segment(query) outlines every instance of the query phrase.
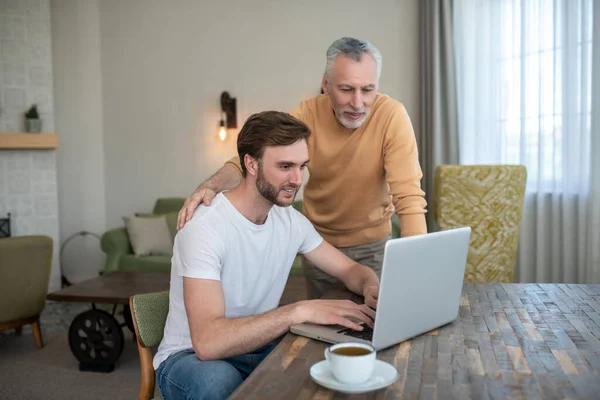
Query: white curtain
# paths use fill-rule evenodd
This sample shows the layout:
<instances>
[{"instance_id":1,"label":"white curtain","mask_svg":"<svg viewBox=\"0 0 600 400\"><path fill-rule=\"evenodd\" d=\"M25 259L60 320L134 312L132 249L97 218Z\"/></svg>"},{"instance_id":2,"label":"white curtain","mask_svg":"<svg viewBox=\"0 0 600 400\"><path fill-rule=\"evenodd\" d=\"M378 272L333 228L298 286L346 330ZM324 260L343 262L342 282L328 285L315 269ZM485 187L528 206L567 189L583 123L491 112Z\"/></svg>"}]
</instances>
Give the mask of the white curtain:
<instances>
[{"instance_id":1,"label":"white curtain","mask_svg":"<svg viewBox=\"0 0 600 400\"><path fill-rule=\"evenodd\" d=\"M527 167L528 179L517 268L515 279L521 282L570 282L585 283L600 282L598 252L600 244L598 201L597 173L599 153L590 151L598 142L598 123L594 123L595 132L592 136L592 93L598 104L598 89L592 90L592 71L599 75L598 57L593 55L594 0L454 0L454 34L457 68L460 164L523 164Z\"/></svg>"},{"instance_id":2,"label":"white curtain","mask_svg":"<svg viewBox=\"0 0 600 400\"><path fill-rule=\"evenodd\" d=\"M591 238L590 243L592 256L588 261L588 269L592 275L591 281L595 283L600 283L600 0L595 0L594 5L593 16L592 61L592 68L593 72L592 81L592 131L591 135L592 173L592 213L588 234Z\"/></svg>"}]
</instances>

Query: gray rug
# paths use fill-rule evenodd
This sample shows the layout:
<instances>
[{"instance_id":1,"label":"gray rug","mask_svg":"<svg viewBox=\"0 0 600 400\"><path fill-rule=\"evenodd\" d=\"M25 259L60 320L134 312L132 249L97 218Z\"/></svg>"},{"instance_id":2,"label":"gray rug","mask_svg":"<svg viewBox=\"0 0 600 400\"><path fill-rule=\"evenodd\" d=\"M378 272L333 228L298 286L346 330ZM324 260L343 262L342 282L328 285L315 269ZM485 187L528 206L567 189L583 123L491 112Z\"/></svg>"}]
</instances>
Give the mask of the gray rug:
<instances>
[{"instance_id":1,"label":"gray rug","mask_svg":"<svg viewBox=\"0 0 600 400\"><path fill-rule=\"evenodd\" d=\"M80 312L90 308L88 304L48 303L41 318L41 324L45 347L41 349L36 349L30 327L24 327L22 336L16 337L13 330L3 331L0 335L0 399L49 399L128 399L137 399L140 380L140 367L137 346L130 332L125 328L126 339L123 353L112 373L80 372L78 368L79 364L70 351L68 343L67 329L73 317ZM155 399L161 398L156 387Z\"/></svg>"}]
</instances>

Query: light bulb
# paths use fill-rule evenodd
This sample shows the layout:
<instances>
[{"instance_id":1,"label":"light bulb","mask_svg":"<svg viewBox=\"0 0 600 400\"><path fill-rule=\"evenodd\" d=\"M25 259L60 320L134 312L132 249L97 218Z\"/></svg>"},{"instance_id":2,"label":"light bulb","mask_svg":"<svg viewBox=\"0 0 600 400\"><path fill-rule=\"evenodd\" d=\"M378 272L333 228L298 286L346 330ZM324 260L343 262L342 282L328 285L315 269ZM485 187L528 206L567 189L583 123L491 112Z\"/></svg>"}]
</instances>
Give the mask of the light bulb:
<instances>
[{"instance_id":1,"label":"light bulb","mask_svg":"<svg viewBox=\"0 0 600 400\"><path fill-rule=\"evenodd\" d=\"M225 127L224 120L221 120L220 123L220 127L218 135L220 140L223 141L225 141L227 134Z\"/></svg>"}]
</instances>

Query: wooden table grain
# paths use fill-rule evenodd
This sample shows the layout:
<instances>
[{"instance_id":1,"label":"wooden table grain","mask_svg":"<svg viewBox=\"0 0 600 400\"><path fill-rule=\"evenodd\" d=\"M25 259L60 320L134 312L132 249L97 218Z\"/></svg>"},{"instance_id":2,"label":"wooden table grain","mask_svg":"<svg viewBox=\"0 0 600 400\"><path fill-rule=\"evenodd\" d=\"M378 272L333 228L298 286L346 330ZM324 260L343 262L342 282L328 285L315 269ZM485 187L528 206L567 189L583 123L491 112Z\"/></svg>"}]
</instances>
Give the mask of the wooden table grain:
<instances>
[{"instance_id":1,"label":"wooden table grain","mask_svg":"<svg viewBox=\"0 0 600 400\"><path fill-rule=\"evenodd\" d=\"M329 390L312 381L309 372L311 365L322 360L326 343L288 333L273 351L232 395L232 399L465 399L600 399L600 285L550 284L464 284L458 318L450 324L379 352L377 358L393 364L399 372L399 380L382 390L360 395L347 395Z\"/></svg>"}]
</instances>

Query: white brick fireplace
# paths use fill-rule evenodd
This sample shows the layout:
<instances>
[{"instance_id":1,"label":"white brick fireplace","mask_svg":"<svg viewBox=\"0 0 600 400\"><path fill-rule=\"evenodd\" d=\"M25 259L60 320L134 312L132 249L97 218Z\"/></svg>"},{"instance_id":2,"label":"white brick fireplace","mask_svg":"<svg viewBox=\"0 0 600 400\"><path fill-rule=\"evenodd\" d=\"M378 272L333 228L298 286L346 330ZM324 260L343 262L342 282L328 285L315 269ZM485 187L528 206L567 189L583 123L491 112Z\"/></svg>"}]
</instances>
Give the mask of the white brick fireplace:
<instances>
[{"instance_id":1,"label":"white brick fireplace","mask_svg":"<svg viewBox=\"0 0 600 400\"><path fill-rule=\"evenodd\" d=\"M24 131L23 113L32 104L37 104L43 121L42 131L47 132L54 132L54 118L50 24L50 0L0 0L0 135L11 132L15 133ZM54 290L60 288L59 253L59 229L56 163L55 150L8 150L0 148L0 218L5 217L7 213L11 213L12 236L43 234L52 237L54 241L53 264L49 289Z\"/></svg>"}]
</instances>

